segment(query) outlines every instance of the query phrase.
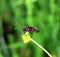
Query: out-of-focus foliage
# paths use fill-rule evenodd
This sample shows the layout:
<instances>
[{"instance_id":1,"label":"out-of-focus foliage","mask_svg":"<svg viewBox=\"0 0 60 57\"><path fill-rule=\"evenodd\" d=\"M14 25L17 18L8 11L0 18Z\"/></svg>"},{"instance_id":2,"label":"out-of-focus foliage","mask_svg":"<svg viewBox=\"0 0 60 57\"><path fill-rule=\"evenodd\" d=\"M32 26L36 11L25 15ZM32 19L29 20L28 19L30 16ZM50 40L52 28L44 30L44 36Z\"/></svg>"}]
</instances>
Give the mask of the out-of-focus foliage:
<instances>
[{"instance_id":1,"label":"out-of-focus foliage","mask_svg":"<svg viewBox=\"0 0 60 57\"><path fill-rule=\"evenodd\" d=\"M38 33L34 33L32 37L32 38L40 44L45 48L51 53L53 57L60 57L60 0L1 0L1 4L0 7L1 5L0 14L0 35L3 33L3 37L0 36L0 53L0 57L48 57L48 55L38 47L31 42L27 44L24 44L21 37L22 33L22 29L26 26L30 26L38 28L40 32ZM2 19L1 17L2 15ZM3 32L1 31L3 30Z\"/></svg>"}]
</instances>

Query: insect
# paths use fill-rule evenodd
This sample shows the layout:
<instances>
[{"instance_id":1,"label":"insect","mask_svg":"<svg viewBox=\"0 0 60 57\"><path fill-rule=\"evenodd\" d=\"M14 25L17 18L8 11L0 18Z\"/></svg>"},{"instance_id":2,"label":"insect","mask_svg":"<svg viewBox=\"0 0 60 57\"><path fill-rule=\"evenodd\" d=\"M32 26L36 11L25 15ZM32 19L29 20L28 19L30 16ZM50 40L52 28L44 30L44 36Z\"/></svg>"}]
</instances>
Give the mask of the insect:
<instances>
[{"instance_id":1,"label":"insect","mask_svg":"<svg viewBox=\"0 0 60 57\"><path fill-rule=\"evenodd\" d=\"M27 26L23 28L23 31L27 32L25 31L34 32L38 32L40 31L36 28L29 26Z\"/></svg>"},{"instance_id":2,"label":"insect","mask_svg":"<svg viewBox=\"0 0 60 57\"><path fill-rule=\"evenodd\" d=\"M23 29L22 38L24 43L26 43L30 42L30 40L32 37L33 32L39 32L39 30L33 27L29 26L25 26Z\"/></svg>"}]
</instances>

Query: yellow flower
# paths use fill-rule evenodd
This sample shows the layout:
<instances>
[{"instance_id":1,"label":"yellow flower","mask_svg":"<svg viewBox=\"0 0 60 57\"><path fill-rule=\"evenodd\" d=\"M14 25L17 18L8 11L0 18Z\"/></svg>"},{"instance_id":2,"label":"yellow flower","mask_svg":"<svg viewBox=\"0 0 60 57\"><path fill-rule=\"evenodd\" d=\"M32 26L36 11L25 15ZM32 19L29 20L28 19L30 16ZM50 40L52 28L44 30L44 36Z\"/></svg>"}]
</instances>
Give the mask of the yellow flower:
<instances>
[{"instance_id":1,"label":"yellow flower","mask_svg":"<svg viewBox=\"0 0 60 57\"><path fill-rule=\"evenodd\" d=\"M30 42L31 37L28 31L24 34L22 34L22 38L24 43L26 43Z\"/></svg>"}]
</instances>

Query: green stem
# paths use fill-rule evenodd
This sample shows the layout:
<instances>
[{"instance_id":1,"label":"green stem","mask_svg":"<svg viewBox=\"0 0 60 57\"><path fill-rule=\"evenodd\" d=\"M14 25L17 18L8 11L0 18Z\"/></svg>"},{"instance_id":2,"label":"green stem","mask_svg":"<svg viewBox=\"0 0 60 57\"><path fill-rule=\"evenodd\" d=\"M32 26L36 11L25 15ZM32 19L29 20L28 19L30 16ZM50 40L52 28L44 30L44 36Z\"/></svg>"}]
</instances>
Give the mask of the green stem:
<instances>
[{"instance_id":1,"label":"green stem","mask_svg":"<svg viewBox=\"0 0 60 57\"><path fill-rule=\"evenodd\" d=\"M31 38L30 40L40 48L50 57L52 57L52 56L48 51L35 41Z\"/></svg>"}]
</instances>

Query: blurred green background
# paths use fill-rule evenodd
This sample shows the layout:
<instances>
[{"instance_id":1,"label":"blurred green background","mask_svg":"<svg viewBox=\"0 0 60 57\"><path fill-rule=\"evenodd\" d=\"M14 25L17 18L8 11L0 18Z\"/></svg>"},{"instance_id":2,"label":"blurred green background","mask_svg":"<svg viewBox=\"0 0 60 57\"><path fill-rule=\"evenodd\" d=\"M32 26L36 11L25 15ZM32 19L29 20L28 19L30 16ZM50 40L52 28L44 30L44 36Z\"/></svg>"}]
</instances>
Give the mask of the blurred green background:
<instances>
[{"instance_id":1,"label":"blurred green background","mask_svg":"<svg viewBox=\"0 0 60 57\"><path fill-rule=\"evenodd\" d=\"M42 50L33 43L32 42L25 44L23 43L21 35L22 33L22 29L26 26L30 26L38 28L40 32L38 33L34 33L32 37L34 40L40 44L47 50L51 53L53 57L60 57L60 0L0 0L0 57L48 57L48 55Z\"/></svg>"}]
</instances>

